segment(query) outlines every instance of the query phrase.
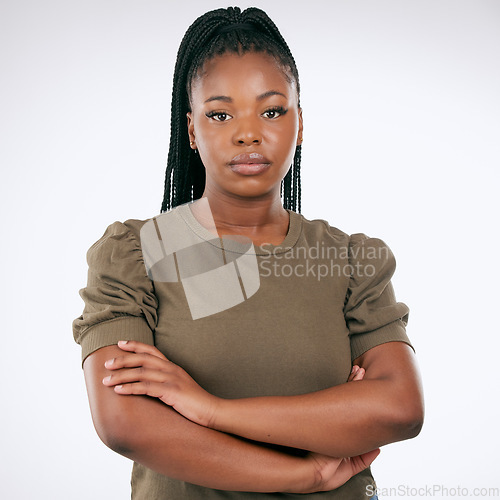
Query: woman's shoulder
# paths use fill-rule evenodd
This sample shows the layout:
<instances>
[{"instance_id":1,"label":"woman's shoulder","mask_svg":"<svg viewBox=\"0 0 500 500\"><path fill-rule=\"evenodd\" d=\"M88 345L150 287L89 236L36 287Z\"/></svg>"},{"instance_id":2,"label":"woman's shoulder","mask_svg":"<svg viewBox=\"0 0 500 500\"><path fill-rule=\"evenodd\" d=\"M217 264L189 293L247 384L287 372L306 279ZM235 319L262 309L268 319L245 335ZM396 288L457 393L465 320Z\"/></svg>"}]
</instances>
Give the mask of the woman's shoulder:
<instances>
[{"instance_id":1,"label":"woman's shoulder","mask_svg":"<svg viewBox=\"0 0 500 500\"><path fill-rule=\"evenodd\" d=\"M139 239L141 229L150 219L128 219L123 221L115 221L105 226L104 232L100 238L96 240L90 248L89 251L94 251L102 247L128 242L132 242L136 239Z\"/></svg>"},{"instance_id":2,"label":"woman's shoulder","mask_svg":"<svg viewBox=\"0 0 500 500\"><path fill-rule=\"evenodd\" d=\"M387 247L387 244L381 239L376 237L372 237L362 232L349 233L342 230L337 227L330 224L330 222L325 219L320 218L310 219L301 214L297 214L301 219L303 231L306 237L311 237L319 239L326 235L334 240L344 244L350 248L362 246L381 247Z\"/></svg>"},{"instance_id":3,"label":"woman's shoulder","mask_svg":"<svg viewBox=\"0 0 500 500\"><path fill-rule=\"evenodd\" d=\"M128 239L136 239L139 243L142 235L147 228L156 226L159 221L165 222L163 221L171 220L173 215L178 211L175 208L167 212L159 213L155 214L148 218L131 218L113 222L106 227L104 233L100 239L95 242L93 246L101 245L105 242L112 240L116 241Z\"/></svg>"},{"instance_id":4,"label":"woman's shoulder","mask_svg":"<svg viewBox=\"0 0 500 500\"><path fill-rule=\"evenodd\" d=\"M148 272L154 264L165 256L165 252L171 253L177 249L196 244L193 236L194 232L189 229L184 218L185 214L183 208L179 206L165 212L160 213L144 219L132 218L121 221L116 221L108 225L102 235L89 249L87 253L87 260L90 265L108 265L112 262L123 264L127 262L138 262L141 266L145 265Z\"/></svg>"},{"instance_id":5,"label":"woman's shoulder","mask_svg":"<svg viewBox=\"0 0 500 500\"><path fill-rule=\"evenodd\" d=\"M302 231L305 238L310 239L321 240L326 238L339 243L347 245L349 244L350 236L349 234L336 227L331 225L327 220L320 218L310 219L301 214L297 214L295 215L301 219Z\"/></svg>"},{"instance_id":6,"label":"woman's shoulder","mask_svg":"<svg viewBox=\"0 0 500 500\"><path fill-rule=\"evenodd\" d=\"M103 266L118 265L123 265L127 262L135 261L140 262L143 260L141 239L141 231L150 223L154 223L155 216L146 219L132 218L121 221L118 220L104 226L104 231L98 239L88 248L87 255L87 261L89 266L103 268Z\"/></svg>"}]
</instances>

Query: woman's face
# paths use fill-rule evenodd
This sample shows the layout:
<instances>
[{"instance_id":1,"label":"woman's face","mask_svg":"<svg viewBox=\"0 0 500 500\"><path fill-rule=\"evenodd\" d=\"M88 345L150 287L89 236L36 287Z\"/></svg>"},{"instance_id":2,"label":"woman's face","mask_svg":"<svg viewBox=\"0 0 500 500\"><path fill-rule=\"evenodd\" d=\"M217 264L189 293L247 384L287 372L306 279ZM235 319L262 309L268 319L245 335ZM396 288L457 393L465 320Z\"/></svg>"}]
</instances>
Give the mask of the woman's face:
<instances>
[{"instance_id":1,"label":"woman's face","mask_svg":"<svg viewBox=\"0 0 500 500\"><path fill-rule=\"evenodd\" d=\"M191 95L191 110L188 114L188 130L193 149L197 148L206 170L205 195L223 195L240 198L271 197L279 196L280 183L292 163L296 146L301 143L302 129L302 118L295 83L290 82L273 57L265 53L250 52L243 55L231 54L216 57L205 64L200 75L193 81Z\"/></svg>"}]
</instances>

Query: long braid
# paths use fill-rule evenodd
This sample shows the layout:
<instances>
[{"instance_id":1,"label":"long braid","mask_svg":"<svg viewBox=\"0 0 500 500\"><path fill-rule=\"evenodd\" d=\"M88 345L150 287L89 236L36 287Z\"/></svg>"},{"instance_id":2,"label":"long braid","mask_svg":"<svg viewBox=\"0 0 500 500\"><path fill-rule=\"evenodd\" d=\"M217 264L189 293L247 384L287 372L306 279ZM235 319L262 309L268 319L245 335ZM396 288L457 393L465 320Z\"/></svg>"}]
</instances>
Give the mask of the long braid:
<instances>
[{"instance_id":1,"label":"long braid","mask_svg":"<svg viewBox=\"0 0 500 500\"><path fill-rule=\"evenodd\" d=\"M165 190L162 211L201 197L205 182L205 171L200 159L189 146L188 136L186 130L186 113L189 109L188 97L186 87L189 69L192 63L192 54L196 52L196 48L204 43L219 24L216 19L208 19L198 18L190 27L184 36L178 52L174 74L174 80L172 94L171 119L171 133L165 184Z\"/></svg>"},{"instance_id":2,"label":"long braid","mask_svg":"<svg viewBox=\"0 0 500 500\"><path fill-rule=\"evenodd\" d=\"M180 45L175 66L171 110L170 143L166 169L164 197L161 210L165 211L184 203L200 198L203 193L205 185L205 170L200 157L190 146L187 130L186 114L190 109L189 99L192 81L205 62L217 56L228 52L240 54L251 51L269 53L276 59L295 82L298 95L300 91L298 74L295 62L288 46L272 20L259 8L250 8L243 11L236 6L226 9L218 9L207 13L195 20L186 32ZM301 207L300 198L301 191L300 176L301 146L297 146L292 166L282 182L283 207L300 212Z\"/></svg>"}]
</instances>

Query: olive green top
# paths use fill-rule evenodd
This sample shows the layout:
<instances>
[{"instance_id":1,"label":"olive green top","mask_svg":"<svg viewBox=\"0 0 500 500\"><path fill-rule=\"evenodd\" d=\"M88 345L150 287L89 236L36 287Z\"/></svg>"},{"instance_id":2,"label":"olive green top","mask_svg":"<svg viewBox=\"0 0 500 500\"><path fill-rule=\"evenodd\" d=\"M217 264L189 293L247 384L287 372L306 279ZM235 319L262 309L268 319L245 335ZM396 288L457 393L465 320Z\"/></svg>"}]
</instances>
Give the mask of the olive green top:
<instances>
[{"instance_id":1,"label":"olive green top","mask_svg":"<svg viewBox=\"0 0 500 500\"><path fill-rule=\"evenodd\" d=\"M347 382L353 360L372 347L391 341L410 343L405 331L408 314L408 306L396 301L390 280L395 269L395 257L384 242L359 234L349 236L322 220L310 221L291 210L288 233L282 244L257 247L236 238L219 238L199 223L187 204L147 221L130 220L111 224L87 254L89 267L88 284L80 293L85 302L84 313L73 322L74 339L81 345L83 359L97 349L131 339L153 344L172 361L180 365L208 392L224 398L304 394ZM170 479L135 463L132 475L132 499L240 499L293 498L297 495L230 492L209 489ZM354 477L342 487L330 492L303 495L299 498L367 499L365 487L374 483L369 469Z\"/></svg>"}]
</instances>

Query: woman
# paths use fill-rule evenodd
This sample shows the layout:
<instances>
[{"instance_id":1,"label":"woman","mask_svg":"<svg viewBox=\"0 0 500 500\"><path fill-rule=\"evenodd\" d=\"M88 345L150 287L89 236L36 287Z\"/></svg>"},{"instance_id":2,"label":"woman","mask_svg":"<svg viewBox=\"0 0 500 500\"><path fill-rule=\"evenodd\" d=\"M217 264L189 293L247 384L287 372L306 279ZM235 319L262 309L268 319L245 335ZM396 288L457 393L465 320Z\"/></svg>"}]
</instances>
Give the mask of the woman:
<instances>
[{"instance_id":1,"label":"woman","mask_svg":"<svg viewBox=\"0 0 500 500\"><path fill-rule=\"evenodd\" d=\"M300 163L302 131L298 73L290 50L269 17L259 9L228 8L212 11L197 19L186 33L179 50L174 79L171 135L163 213L151 220L114 223L88 252L89 283L81 293L86 303L83 315L74 322L74 337L82 346L85 376L94 423L99 436L110 448L133 460L132 495L135 499L277 498L295 494L335 499L371 498L376 487L368 467L382 445L417 436L423 421L422 395L414 358L405 330L408 308L395 300L390 281L396 263L385 243L359 234L350 236L322 221L307 221L300 213Z\"/></svg>"}]
</instances>

